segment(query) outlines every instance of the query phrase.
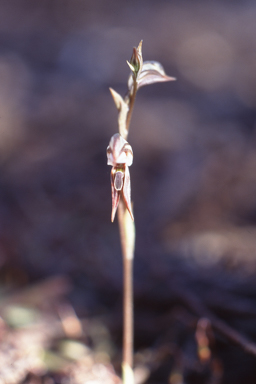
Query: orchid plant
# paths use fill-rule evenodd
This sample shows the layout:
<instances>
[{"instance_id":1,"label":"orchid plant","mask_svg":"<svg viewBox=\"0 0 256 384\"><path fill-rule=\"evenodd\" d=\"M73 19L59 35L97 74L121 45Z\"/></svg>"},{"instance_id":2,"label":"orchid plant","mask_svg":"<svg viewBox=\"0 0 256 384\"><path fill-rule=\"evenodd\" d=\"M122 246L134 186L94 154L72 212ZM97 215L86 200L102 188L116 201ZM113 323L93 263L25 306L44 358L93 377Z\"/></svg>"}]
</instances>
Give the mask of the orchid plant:
<instances>
[{"instance_id":1,"label":"orchid plant","mask_svg":"<svg viewBox=\"0 0 256 384\"><path fill-rule=\"evenodd\" d=\"M107 164L112 166L111 175L112 208L111 219L113 223L115 216L117 210L120 235L123 257L124 279L124 319L123 342L123 360L122 367L124 384L134 384L133 365L133 264L135 241L135 230L134 219L131 200L131 188L129 167L133 164L133 153L131 145L127 141L131 117L137 92L140 87L150 84L175 80L175 78L167 76L161 64L155 61L147 61L143 62L142 53L142 40L137 48L133 48L132 58L127 63L131 71L128 80L128 92L124 98L111 88L110 91L118 111L118 119L119 133L114 134L111 138L107 150Z\"/></svg>"}]
</instances>

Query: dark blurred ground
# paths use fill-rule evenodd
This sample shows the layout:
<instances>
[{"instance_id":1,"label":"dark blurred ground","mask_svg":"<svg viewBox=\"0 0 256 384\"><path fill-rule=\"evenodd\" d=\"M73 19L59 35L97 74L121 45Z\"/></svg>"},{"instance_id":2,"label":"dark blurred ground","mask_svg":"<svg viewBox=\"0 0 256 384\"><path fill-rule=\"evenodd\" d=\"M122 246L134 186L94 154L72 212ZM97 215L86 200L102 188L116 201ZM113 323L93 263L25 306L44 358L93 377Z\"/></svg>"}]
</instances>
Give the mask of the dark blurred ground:
<instances>
[{"instance_id":1,"label":"dark blurred ground","mask_svg":"<svg viewBox=\"0 0 256 384\"><path fill-rule=\"evenodd\" d=\"M24 289L42 279L57 275L67 276L73 286L68 299L80 318L100 317L110 333L113 352L110 359L118 366L120 360L122 267L117 224L110 224L111 201L109 175L105 153L110 137L117 132L117 114L108 89L109 85L124 96L129 70L125 60L130 58L133 47L143 38L143 58L161 61L168 75L177 77L177 82L153 85L139 90L131 126L129 141L134 151L134 163L131 169L132 187L137 235L135 267L135 343L138 367L149 365L147 383L256 383L255 359L238 347L234 347L228 338L215 334L216 357L209 358L206 367L197 356L195 332L198 319L209 316L203 309L197 310L188 292L208 309L248 338L255 341L256 267L256 52L256 5L254 1L139 1L128 2L95 0L4 1L0 0L0 280L4 298L11 292Z\"/></svg>"}]
</instances>

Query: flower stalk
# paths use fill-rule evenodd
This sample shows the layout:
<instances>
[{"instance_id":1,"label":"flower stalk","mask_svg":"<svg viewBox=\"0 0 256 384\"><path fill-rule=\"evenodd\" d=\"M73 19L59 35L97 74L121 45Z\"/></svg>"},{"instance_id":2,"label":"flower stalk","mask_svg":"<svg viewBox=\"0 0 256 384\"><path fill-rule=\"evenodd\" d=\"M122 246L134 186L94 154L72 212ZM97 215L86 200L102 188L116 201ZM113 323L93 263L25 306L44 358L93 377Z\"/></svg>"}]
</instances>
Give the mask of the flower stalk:
<instances>
[{"instance_id":1,"label":"flower stalk","mask_svg":"<svg viewBox=\"0 0 256 384\"><path fill-rule=\"evenodd\" d=\"M112 206L111 220L113 223L115 216L117 210L120 236L123 259L123 274L124 278L123 289L123 351L122 374L124 384L134 384L133 365L133 265L135 242L135 230L134 219L131 200L131 189L129 168L132 164L133 160L133 152L131 146L127 141L133 109L138 89L145 85L160 82L175 80L175 78L167 76L161 64L155 61L149 61L143 62L142 53L142 40L137 48L133 48L132 58L127 63L131 71L128 81L128 92L124 99L115 91L110 88L110 91L119 113L118 117L119 133L114 134L111 138L107 150L108 165L112 165L111 176Z\"/></svg>"}]
</instances>

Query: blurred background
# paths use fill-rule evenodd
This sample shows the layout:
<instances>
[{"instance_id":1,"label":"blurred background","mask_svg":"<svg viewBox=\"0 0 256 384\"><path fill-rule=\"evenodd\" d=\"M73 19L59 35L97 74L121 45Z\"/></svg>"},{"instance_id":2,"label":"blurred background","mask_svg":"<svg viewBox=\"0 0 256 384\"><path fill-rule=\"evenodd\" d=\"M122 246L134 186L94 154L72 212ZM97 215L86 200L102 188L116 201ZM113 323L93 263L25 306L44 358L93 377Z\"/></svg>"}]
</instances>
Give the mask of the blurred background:
<instances>
[{"instance_id":1,"label":"blurred background","mask_svg":"<svg viewBox=\"0 0 256 384\"><path fill-rule=\"evenodd\" d=\"M255 359L222 335L214 334L216 357L209 348L210 357L202 363L197 352L201 339L195 336L200 319L211 317L202 307L209 310L249 339L256 341L255 321L256 287L256 48L256 5L254 1L170 1L64 0L0 0L0 288L3 302L14 295L16 306L21 304L15 293L26 291L40 281L54 281L54 289L65 297L55 299L55 308L63 299L77 315L98 324L104 342L100 354L119 370L122 327L122 263L117 222L111 224L110 168L106 164L106 150L110 137L118 130L116 109L109 92L110 86L122 95L126 94L129 69L125 61L130 58L133 49L143 38L143 59L160 61L168 75L177 77L177 82L150 85L139 90L132 120L129 140L134 152L134 162L131 168L132 195L137 234L135 260L135 344L137 364L141 369L141 383L254 383L256 378ZM17 382L32 383L31 368ZM36 307L44 294L38 290L33 302ZM47 377L47 384L62 382L54 375ZM89 334L91 346L95 350L96 338ZM3 321L8 324L9 318L2 310ZM80 383L74 377L69 383Z\"/></svg>"}]
</instances>

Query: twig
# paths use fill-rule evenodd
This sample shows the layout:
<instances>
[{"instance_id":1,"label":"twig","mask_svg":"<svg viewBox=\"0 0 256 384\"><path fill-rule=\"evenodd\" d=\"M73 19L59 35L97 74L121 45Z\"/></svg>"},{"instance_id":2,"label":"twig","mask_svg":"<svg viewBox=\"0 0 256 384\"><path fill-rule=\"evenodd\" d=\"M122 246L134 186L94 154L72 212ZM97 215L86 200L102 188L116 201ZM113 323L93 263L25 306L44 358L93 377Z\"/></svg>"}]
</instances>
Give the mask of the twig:
<instances>
[{"instance_id":1,"label":"twig","mask_svg":"<svg viewBox=\"0 0 256 384\"><path fill-rule=\"evenodd\" d=\"M210 311L204 305L197 297L183 287L179 289L174 289L183 302L195 313L199 316L208 318L212 325L212 327L226 337L234 343L243 348L246 352L251 354L256 357L256 344L252 342L242 335L236 330L232 328L223 321L218 318Z\"/></svg>"}]
</instances>

